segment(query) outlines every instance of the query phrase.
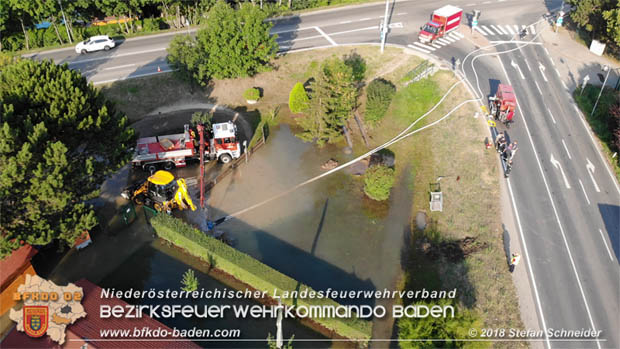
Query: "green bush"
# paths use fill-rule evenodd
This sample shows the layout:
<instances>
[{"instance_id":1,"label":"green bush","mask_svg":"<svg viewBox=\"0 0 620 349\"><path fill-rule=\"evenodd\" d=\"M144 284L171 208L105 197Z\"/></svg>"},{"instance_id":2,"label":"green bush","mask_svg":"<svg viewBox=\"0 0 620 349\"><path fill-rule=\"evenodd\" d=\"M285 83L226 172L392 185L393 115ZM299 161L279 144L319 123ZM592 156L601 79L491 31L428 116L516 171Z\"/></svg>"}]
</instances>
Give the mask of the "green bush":
<instances>
[{"instance_id":1,"label":"green bush","mask_svg":"<svg viewBox=\"0 0 620 349\"><path fill-rule=\"evenodd\" d=\"M237 250L218 240L207 235L203 232L192 227L180 220L165 214L160 214L151 219L151 224L158 236L185 250L190 254L202 259L212 267L216 268L245 283L256 290L263 291L272 296L276 288L281 296L284 291L312 289L287 276L244 253ZM355 318L340 319L336 318L313 318L317 323L345 338L368 340L371 334L371 322ZM282 298L283 303L290 306L297 305L315 306L320 305L328 305L339 306L336 302L327 298L319 299L315 298L299 299Z\"/></svg>"},{"instance_id":2,"label":"green bush","mask_svg":"<svg viewBox=\"0 0 620 349\"><path fill-rule=\"evenodd\" d=\"M355 81L359 83L364 80L365 74L367 68L366 63L362 57L355 52L353 52L348 55L345 55L344 59L344 63L348 66L352 68L353 74Z\"/></svg>"},{"instance_id":3,"label":"green bush","mask_svg":"<svg viewBox=\"0 0 620 349\"><path fill-rule=\"evenodd\" d=\"M367 97L365 117L366 120L372 122L376 122L382 119L390 104L396 92L396 87L391 82L381 78L373 80L367 87Z\"/></svg>"},{"instance_id":4,"label":"green bush","mask_svg":"<svg viewBox=\"0 0 620 349\"><path fill-rule=\"evenodd\" d=\"M366 172L364 176L364 191L369 198L378 201L383 201L389 199L391 188L393 187L395 179L395 174L393 169L382 165L377 165L375 166L371 166Z\"/></svg>"},{"instance_id":5,"label":"green bush","mask_svg":"<svg viewBox=\"0 0 620 349\"><path fill-rule=\"evenodd\" d=\"M300 113L306 110L309 106L309 99L305 89L302 83L298 82L294 86L289 95L289 108L291 112L295 114Z\"/></svg>"},{"instance_id":6,"label":"green bush","mask_svg":"<svg viewBox=\"0 0 620 349\"><path fill-rule=\"evenodd\" d=\"M250 88L246 90L245 90L243 94L244 98L249 101L258 101L260 97L260 91L256 88Z\"/></svg>"},{"instance_id":7,"label":"green bush","mask_svg":"<svg viewBox=\"0 0 620 349\"><path fill-rule=\"evenodd\" d=\"M436 318L431 316L420 318L412 318L404 317L398 320L398 337L403 341L399 341L400 348L436 348L440 347L453 348L489 348L490 342L476 342L454 341L454 339L462 339L466 338L473 339L480 338L477 336L471 336L469 329L479 329L483 327L482 321L471 311L457 307L452 300L442 299L433 305L422 301L414 305L424 305L430 307L434 305L438 305L443 307L450 305L454 307L454 318L449 316L445 318L441 316ZM413 339L419 340L428 339L446 339L442 342L430 341L405 341Z\"/></svg>"}]
</instances>

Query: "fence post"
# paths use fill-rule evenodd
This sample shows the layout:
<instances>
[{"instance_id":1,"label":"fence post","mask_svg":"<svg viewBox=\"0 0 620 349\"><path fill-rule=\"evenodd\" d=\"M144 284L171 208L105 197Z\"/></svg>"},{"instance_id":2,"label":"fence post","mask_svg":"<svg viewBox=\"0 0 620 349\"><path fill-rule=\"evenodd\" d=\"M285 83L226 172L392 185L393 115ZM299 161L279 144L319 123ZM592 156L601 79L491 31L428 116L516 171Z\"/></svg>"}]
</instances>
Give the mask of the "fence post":
<instances>
[{"instance_id":1,"label":"fence post","mask_svg":"<svg viewBox=\"0 0 620 349\"><path fill-rule=\"evenodd\" d=\"M245 158L245 163L249 162L248 161L248 155L247 140L244 140L243 142Z\"/></svg>"}]
</instances>

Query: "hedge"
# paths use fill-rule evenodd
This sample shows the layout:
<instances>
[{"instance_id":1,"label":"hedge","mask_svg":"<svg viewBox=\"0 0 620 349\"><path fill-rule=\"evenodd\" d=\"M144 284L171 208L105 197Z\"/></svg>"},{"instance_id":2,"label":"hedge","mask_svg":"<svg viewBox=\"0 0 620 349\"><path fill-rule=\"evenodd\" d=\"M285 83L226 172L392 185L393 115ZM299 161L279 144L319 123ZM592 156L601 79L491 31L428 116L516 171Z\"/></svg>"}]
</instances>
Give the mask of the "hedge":
<instances>
[{"instance_id":1,"label":"hedge","mask_svg":"<svg viewBox=\"0 0 620 349\"><path fill-rule=\"evenodd\" d=\"M276 288L279 294L296 290L312 289L268 266L247 254L239 251L218 240L207 235L203 232L192 227L178 219L161 213L151 220L151 224L158 236L185 250L190 254L202 259L213 267L232 276L257 290L266 292L271 296ZM313 318L317 323L341 336L349 339L367 341L371 336L371 321L354 318L349 319L327 318ZM338 306L338 303L330 299L304 299L300 298L295 302L299 305L311 306L324 305ZM295 300L283 298L282 302L287 305L292 306Z\"/></svg>"}]
</instances>

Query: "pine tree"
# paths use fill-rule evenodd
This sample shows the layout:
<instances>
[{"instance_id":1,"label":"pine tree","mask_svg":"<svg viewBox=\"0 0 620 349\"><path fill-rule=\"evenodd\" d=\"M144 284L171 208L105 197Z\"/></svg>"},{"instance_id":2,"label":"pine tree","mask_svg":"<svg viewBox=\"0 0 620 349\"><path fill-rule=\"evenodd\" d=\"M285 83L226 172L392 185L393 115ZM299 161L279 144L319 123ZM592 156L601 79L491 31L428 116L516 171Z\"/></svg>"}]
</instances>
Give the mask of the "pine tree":
<instances>
[{"instance_id":1,"label":"pine tree","mask_svg":"<svg viewBox=\"0 0 620 349\"><path fill-rule=\"evenodd\" d=\"M296 114L307 110L309 103L309 99L302 83L298 82L294 86L289 95L289 108L291 112Z\"/></svg>"},{"instance_id":2,"label":"pine tree","mask_svg":"<svg viewBox=\"0 0 620 349\"><path fill-rule=\"evenodd\" d=\"M97 196L99 187L110 173L117 170L129 160L135 139L133 130L129 128L127 118L114 110L113 106L78 72L70 70L66 65L60 66L50 61L21 60L3 67L0 82L0 146L0 259L9 254L23 243L44 245L55 239L59 239L71 245L82 231L90 229L97 224L95 214L86 201Z\"/></svg>"}]
</instances>

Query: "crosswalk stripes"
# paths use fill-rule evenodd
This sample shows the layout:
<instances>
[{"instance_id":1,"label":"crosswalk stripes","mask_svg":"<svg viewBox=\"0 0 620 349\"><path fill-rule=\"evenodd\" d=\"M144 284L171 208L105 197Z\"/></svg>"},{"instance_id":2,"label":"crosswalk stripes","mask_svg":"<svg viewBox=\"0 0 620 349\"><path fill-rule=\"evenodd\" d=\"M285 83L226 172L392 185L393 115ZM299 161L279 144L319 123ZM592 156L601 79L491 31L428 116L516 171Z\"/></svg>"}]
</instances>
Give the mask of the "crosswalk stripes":
<instances>
[{"instance_id":1,"label":"crosswalk stripes","mask_svg":"<svg viewBox=\"0 0 620 349\"><path fill-rule=\"evenodd\" d=\"M440 45L438 45L434 43L431 43L431 46L436 47L434 48L438 48L436 49L443 47Z\"/></svg>"},{"instance_id":2,"label":"crosswalk stripes","mask_svg":"<svg viewBox=\"0 0 620 349\"><path fill-rule=\"evenodd\" d=\"M436 48L429 46L419 42L414 42L413 44L417 46L431 51L435 51L436 49Z\"/></svg>"},{"instance_id":3,"label":"crosswalk stripes","mask_svg":"<svg viewBox=\"0 0 620 349\"><path fill-rule=\"evenodd\" d=\"M472 29L485 36L494 36L501 35L512 36L518 34L523 30L527 30L528 34L536 35L536 29L534 25L507 25L487 24L485 25L478 25Z\"/></svg>"},{"instance_id":4,"label":"crosswalk stripes","mask_svg":"<svg viewBox=\"0 0 620 349\"><path fill-rule=\"evenodd\" d=\"M506 28L510 34L514 35L515 33L509 25L506 25Z\"/></svg>"},{"instance_id":5,"label":"crosswalk stripes","mask_svg":"<svg viewBox=\"0 0 620 349\"><path fill-rule=\"evenodd\" d=\"M495 35L495 33L485 26L480 26L483 30L487 32L487 34L491 35Z\"/></svg>"},{"instance_id":6,"label":"crosswalk stripes","mask_svg":"<svg viewBox=\"0 0 620 349\"><path fill-rule=\"evenodd\" d=\"M459 32L455 31L454 31L449 35L453 35L460 38L464 38L464 35Z\"/></svg>"},{"instance_id":7,"label":"crosswalk stripes","mask_svg":"<svg viewBox=\"0 0 620 349\"><path fill-rule=\"evenodd\" d=\"M454 43L456 40L448 36L444 36L443 39L449 41L450 43Z\"/></svg>"},{"instance_id":8,"label":"crosswalk stripes","mask_svg":"<svg viewBox=\"0 0 620 349\"><path fill-rule=\"evenodd\" d=\"M485 36L489 35L479 27L477 26L473 28L475 29L474 30L479 32L481 34Z\"/></svg>"},{"instance_id":9,"label":"crosswalk stripes","mask_svg":"<svg viewBox=\"0 0 620 349\"><path fill-rule=\"evenodd\" d=\"M412 48L413 49L417 49L415 50L421 51L425 53L430 53L431 51L414 45L409 44L408 47Z\"/></svg>"},{"instance_id":10,"label":"crosswalk stripes","mask_svg":"<svg viewBox=\"0 0 620 349\"><path fill-rule=\"evenodd\" d=\"M447 41L442 38L438 38L440 39L436 39L436 43L437 42L444 45L448 45L452 42Z\"/></svg>"},{"instance_id":11,"label":"crosswalk stripes","mask_svg":"<svg viewBox=\"0 0 620 349\"><path fill-rule=\"evenodd\" d=\"M514 25L514 28L515 32L519 33L517 32L519 32L519 28L518 25Z\"/></svg>"},{"instance_id":12,"label":"crosswalk stripes","mask_svg":"<svg viewBox=\"0 0 620 349\"><path fill-rule=\"evenodd\" d=\"M464 35L456 31L454 31L449 33L443 37L435 40L431 43L413 42L412 44L406 45L410 48L426 53L430 53L445 46L449 45L464 38Z\"/></svg>"}]
</instances>

